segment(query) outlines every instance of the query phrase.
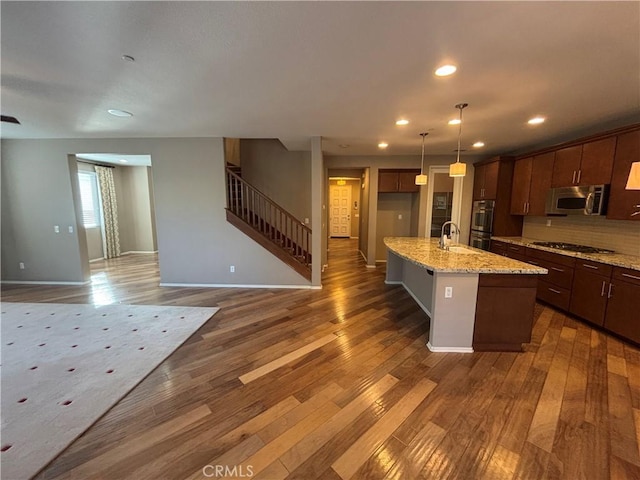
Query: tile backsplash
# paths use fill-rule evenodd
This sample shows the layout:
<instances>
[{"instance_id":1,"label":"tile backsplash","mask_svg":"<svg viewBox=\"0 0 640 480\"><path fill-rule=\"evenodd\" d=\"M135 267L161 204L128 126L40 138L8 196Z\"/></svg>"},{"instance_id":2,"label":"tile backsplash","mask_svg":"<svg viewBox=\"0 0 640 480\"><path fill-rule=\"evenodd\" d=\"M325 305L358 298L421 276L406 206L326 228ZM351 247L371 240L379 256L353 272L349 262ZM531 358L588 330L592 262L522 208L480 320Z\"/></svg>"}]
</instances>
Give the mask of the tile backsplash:
<instances>
[{"instance_id":1,"label":"tile backsplash","mask_svg":"<svg viewBox=\"0 0 640 480\"><path fill-rule=\"evenodd\" d=\"M640 256L640 222L634 221L607 220L605 217L573 216L565 217L525 217L522 236L528 238L544 241L555 241L579 244L614 250L618 253ZM547 226L547 221L551 221L551 225Z\"/></svg>"}]
</instances>

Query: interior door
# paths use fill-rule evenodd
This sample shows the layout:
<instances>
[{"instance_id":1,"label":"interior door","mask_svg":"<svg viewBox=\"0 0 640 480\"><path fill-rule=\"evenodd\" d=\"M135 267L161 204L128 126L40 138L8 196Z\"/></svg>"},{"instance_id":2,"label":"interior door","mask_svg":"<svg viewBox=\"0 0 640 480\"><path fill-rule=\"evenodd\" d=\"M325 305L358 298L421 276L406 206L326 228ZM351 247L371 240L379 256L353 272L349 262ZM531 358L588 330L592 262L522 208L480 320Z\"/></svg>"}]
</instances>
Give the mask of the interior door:
<instances>
[{"instance_id":1,"label":"interior door","mask_svg":"<svg viewBox=\"0 0 640 480\"><path fill-rule=\"evenodd\" d=\"M351 237L351 218L350 214L351 208L351 185L339 186L341 185L330 185L330 237Z\"/></svg>"}]
</instances>

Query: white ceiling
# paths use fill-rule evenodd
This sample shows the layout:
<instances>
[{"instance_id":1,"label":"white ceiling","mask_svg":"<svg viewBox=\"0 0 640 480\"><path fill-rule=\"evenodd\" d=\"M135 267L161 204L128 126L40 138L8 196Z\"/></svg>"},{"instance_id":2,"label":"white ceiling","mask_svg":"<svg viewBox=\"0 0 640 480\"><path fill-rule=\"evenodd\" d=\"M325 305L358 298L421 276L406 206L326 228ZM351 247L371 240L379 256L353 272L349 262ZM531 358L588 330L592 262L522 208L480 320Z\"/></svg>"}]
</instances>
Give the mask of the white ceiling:
<instances>
[{"instance_id":1,"label":"white ceiling","mask_svg":"<svg viewBox=\"0 0 640 480\"><path fill-rule=\"evenodd\" d=\"M310 136L322 136L325 154L383 154L376 146L382 139L390 144L385 154L420 154L420 131L430 130L426 154L452 154L456 147L457 127L448 126L446 121L457 116L456 103L469 102L464 112L463 149L478 139L487 143L483 153L505 153L554 142L594 130L640 121L640 2L14 2L0 2L2 45L2 114L16 116L23 125L2 124L2 138L151 137L199 137L279 138L292 149L308 148ZM453 62L460 68L452 78L436 78L432 71L443 62ZM110 107L133 112L133 118L117 118L106 113ZM525 122L537 113L547 116L547 122L535 128ZM401 116L412 122L403 128L394 125ZM134 63L121 60L123 53L136 57Z\"/></svg>"}]
</instances>

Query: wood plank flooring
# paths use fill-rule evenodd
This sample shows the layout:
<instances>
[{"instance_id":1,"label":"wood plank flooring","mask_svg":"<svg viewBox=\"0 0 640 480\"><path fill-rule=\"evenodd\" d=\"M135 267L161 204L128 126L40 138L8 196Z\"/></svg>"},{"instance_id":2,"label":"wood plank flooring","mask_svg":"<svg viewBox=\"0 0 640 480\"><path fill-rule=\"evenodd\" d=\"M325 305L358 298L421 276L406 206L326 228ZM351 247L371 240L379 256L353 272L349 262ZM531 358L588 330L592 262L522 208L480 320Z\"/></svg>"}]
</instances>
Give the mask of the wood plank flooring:
<instances>
[{"instance_id":1,"label":"wood plank flooring","mask_svg":"<svg viewBox=\"0 0 640 480\"><path fill-rule=\"evenodd\" d=\"M88 286L2 286L2 301L106 304L111 303L221 307L221 311L37 476L41 479L195 479L231 477L277 479L580 479L640 479L640 350L546 306L537 304L533 337L523 353L489 353L455 354L433 353L427 349L428 319L402 287L384 285L384 268L367 269L352 239L335 239L330 242L330 266L323 275L323 290L160 288L157 258L152 255L132 255L92 264L93 282Z\"/></svg>"}]
</instances>

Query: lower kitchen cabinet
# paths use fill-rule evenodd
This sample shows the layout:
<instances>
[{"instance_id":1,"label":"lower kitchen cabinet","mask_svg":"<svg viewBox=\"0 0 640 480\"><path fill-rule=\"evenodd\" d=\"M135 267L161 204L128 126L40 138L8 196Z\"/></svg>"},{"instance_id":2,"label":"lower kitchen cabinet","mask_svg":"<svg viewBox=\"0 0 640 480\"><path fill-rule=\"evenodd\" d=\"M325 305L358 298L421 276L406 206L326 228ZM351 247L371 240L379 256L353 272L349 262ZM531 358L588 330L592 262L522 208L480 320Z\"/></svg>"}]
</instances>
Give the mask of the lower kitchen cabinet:
<instances>
[{"instance_id":1,"label":"lower kitchen cabinet","mask_svg":"<svg viewBox=\"0 0 640 480\"><path fill-rule=\"evenodd\" d=\"M638 300L640 297L640 272L614 267L611 279L611 290L608 289L608 297L604 325L605 328L634 342L640 344L640 315L638 312Z\"/></svg>"},{"instance_id":2,"label":"lower kitchen cabinet","mask_svg":"<svg viewBox=\"0 0 640 480\"><path fill-rule=\"evenodd\" d=\"M612 268L611 266L593 262L578 260L576 264L569 310L572 313L599 326L603 326L607 307L607 298L608 294Z\"/></svg>"}]
</instances>

